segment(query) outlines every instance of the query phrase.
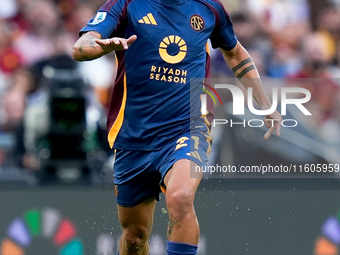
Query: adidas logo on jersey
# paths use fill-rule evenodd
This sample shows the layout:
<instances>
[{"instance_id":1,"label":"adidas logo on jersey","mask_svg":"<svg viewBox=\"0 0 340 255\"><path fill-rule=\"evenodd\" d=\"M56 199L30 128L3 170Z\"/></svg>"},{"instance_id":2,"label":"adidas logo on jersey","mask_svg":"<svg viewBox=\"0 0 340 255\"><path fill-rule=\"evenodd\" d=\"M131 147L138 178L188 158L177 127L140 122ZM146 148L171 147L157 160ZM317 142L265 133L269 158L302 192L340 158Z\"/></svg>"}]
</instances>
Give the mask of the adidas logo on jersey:
<instances>
[{"instance_id":1,"label":"adidas logo on jersey","mask_svg":"<svg viewBox=\"0 0 340 255\"><path fill-rule=\"evenodd\" d=\"M157 25L157 22L156 22L154 17L153 17L152 13L149 13L137 22L144 24L148 24Z\"/></svg>"}]
</instances>

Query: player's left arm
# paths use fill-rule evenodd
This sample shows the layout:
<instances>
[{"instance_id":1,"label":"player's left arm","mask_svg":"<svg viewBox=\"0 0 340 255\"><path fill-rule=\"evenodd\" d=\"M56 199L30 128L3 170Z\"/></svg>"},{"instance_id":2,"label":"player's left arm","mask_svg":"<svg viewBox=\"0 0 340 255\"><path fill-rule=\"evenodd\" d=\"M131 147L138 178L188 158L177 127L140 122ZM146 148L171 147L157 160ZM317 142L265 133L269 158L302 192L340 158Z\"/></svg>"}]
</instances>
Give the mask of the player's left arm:
<instances>
[{"instance_id":1,"label":"player's left arm","mask_svg":"<svg viewBox=\"0 0 340 255\"><path fill-rule=\"evenodd\" d=\"M253 87L253 96L254 98L260 106L262 110L266 110L271 108L271 103L263 88L259 73L258 72L254 63L249 54L243 46L238 42L232 50L225 50L221 48L222 53L225 60L234 73L235 75L246 88ZM265 124L269 129L263 137L267 140L274 131L276 129L277 136L280 136L282 118L281 114L277 110L271 114L265 116Z\"/></svg>"}]
</instances>

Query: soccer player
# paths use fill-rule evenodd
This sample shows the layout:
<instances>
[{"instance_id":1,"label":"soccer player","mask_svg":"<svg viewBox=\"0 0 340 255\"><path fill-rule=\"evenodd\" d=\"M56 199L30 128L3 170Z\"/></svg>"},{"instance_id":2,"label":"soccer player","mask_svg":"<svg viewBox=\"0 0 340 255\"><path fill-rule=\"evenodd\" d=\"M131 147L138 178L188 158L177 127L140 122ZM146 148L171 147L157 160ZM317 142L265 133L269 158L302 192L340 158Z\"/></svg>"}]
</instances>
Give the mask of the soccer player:
<instances>
[{"instance_id":1,"label":"soccer player","mask_svg":"<svg viewBox=\"0 0 340 255\"><path fill-rule=\"evenodd\" d=\"M122 228L122 234L119 251L121 255L132 254L149 255L148 240L153 222L153 214L160 191L160 186L164 190L169 217L167 251L169 255L196 254L199 237L199 227L193 204L195 193L202 178L190 178L190 167L206 164L211 142L207 119L200 116L202 90L190 87L190 77L202 80L209 75L209 56L206 46L209 37L214 48L220 48L227 63L245 87L253 87L254 97L262 109L270 109L271 103L264 91L255 66L247 51L241 46L234 34L231 21L220 0L108 0L80 32L81 36L75 44L73 50L74 59L80 61L93 60L115 50L118 62L118 70L108 114L108 138L110 145L115 151L114 179L119 218ZM280 135L281 115L276 111L265 118L277 120L264 136L266 140L276 128L276 134ZM196 82L196 88L203 88L202 83ZM265 122L269 128L271 122Z\"/></svg>"}]
</instances>

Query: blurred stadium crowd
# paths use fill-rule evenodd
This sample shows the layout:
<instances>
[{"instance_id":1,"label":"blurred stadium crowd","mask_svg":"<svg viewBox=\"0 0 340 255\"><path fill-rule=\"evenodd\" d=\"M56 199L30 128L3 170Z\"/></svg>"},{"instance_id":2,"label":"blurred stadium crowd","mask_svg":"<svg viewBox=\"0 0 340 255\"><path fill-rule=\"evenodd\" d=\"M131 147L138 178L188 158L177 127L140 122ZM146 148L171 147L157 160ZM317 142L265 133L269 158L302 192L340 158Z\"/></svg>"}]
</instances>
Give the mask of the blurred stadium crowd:
<instances>
[{"instance_id":1,"label":"blurred stadium crowd","mask_svg":"<svg viewBox=\"0 0 340 255\"><path fill-rule=\"evenodd\" d=\"M47 82L54 70L69 70L80 73L84 83L84 94L86 98L86 114L87 130L105 130L105 111L110 95L110 89L115 72L115 63L113 53L95 61L83 63L75 63L70 56L72 47L78 36L78 31L94 16L97 9L103 4L105 0L0 0L0 168L7 164L27 169L37 169L35 158L38 137L49 129L46 120L48 95L50 89ZM314 116L308 126L317 139L340 149L340 94L338 77L340 79L340 0L222 0L233 21L235 32L240 42L247 48L254 60L262 77L275 78L320 78L319 82L304 84L312 93L312 99L309 103L309 109ZM232 77L232 73L225 65L222 57L218 50L212 50L212 77ZM100 148L107 151L104 138L96 133L96 143L91 143L90 148Z\"/></svg>"}]
</instances>

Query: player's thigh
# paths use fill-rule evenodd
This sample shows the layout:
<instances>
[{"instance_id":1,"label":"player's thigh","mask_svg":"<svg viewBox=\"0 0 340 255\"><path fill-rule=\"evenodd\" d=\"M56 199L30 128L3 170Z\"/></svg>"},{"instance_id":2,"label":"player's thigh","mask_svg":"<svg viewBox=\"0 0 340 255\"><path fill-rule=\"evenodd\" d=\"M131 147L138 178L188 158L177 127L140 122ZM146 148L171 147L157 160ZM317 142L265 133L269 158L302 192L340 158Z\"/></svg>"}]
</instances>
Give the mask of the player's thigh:
<instances>
[{"instance_id":1,"label":"player's thigh","mask_svg":"<svg viewBox=\"0 0 340 255\"><path fill-rule=\"evenodd\" d=\"M188 159L180 159L174 163L174 164L166 174L163 181L165 185L167 194L169 193L178 191L193 197L195 194L203 175L203 173L199 173L195 172L195 169L198 165L194 162Z\"/></svg>"},{"instance_id":2,"label":"player's thigh","mask_svg":"<svg viewBox=\"0 0 340 255\"><path fill-rule=\"evenodd\" d=\"M114 173L115 193L118 206L129 208L138 206L149 198L156 198L158 201L160 190L159 183L161 179L161 176L157 169L153 161L156 157L154 152L138 151L127 151L121 150L116 152L116 159L114 167L115 175Z\"/></svg>"},{"instance_id":3,"label":"player's thigh","mask_svg":"<svg viewBox=\"0 0 340 255\"><path fill-rule=\"evenodd\" d=\"M154 212L156 203L156 198L149 198L137 205L132 207L128 207L117 205L118 211L119 220L124 231L126 231L144 238L145 235L149 235L152 227L153 221Z\"/></svg>"}]
</instances>

